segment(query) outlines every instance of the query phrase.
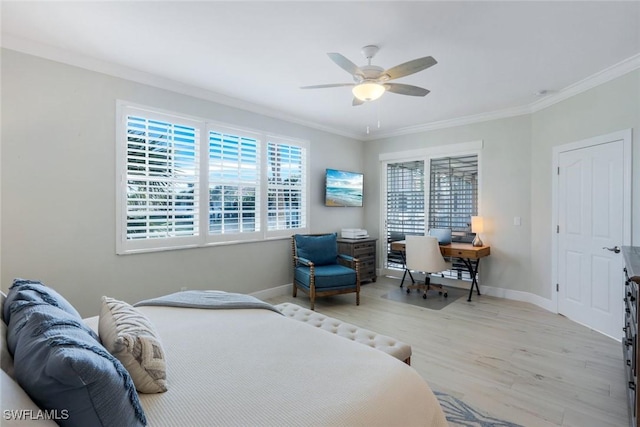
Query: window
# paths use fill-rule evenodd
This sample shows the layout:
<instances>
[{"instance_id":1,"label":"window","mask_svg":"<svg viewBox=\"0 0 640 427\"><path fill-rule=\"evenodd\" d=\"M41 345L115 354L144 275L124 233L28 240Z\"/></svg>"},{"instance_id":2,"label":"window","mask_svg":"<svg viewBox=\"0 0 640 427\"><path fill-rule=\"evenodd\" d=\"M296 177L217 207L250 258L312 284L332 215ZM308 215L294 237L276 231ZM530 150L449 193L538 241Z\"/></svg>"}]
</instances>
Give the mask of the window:
<instances>
[{"instance_id":1,"label":"window","mask_svg":"<svg viewBox=\"0 0 640 427\"><path fill-rule=\"evenodd\" d=\"M306 195L305 186L306 180L306 150L299 146L285 141L279 142L274 140L268 143L268 153L267 157L268 169L267 189L268 195L268 230L272 232L301 228L306 224ZM290 234L287 230L286 235Z\"/></svg>"},{"instance_id":2,"label":"window","mask_svg":"<svg viewBox=\"0 0 640 427\"><path fill-rule=\"evenodd\" d=\"M258 136L234 133L226 133L209 130L209 234L219 236L216 240L224 240L225 235L238 234L252 235L260 231L260 141Z\"/></svg>"},{"instance_id":3,"label":"window","mask_svg":"<svg viewBox=\"0 0 640 427\"><path fill-rule=\"evenodd\" d=\"M387 206L386 223L388 247L387 261L389 266L395 268L402 268L404 264L401 254L391 251L391 241L404 240L406 235L424 235L425 229L424 212L425 208L424 161L408 161L410 162L391 163L387 165Z\"/></svg>"},{"instance_id":4,"label":"window","mask_svg":"<svg viewBox=\"0 0 640 427\"><path fill-rule=\"evenodd\" d=\"M478 166L482 142L478 141L446 147L441 147L411 152L382 154L386 190L384 212L384 228L386 232L387 246L385 267L392 270L404 268L402 254L391 251L391 241L404 239L407 234L423 235L429 228L451 228L455 239L465 239L471 241L470 217L478 214ZM464 280L471 280L463 263L459 265L453 258L453 269L443 275L449 277Z\"/></svg>"},{"instance_id":5,"label":"window","mask_svg":"<svg viewBox=\"0 0 640 427\"><path fill-rule=\"evenodd\" d=\"M117 155L117 253L121 254L146 251L201 246L212 244L272 238L307 232L307 159L308 143L274 137L255 131L227 128L210 122L152 111L118 102Z\"/></svg>"},{"instance_id":6,"label":"window","mask_svg":"<svg viewBox=\"0 0 640 427\"><path fill-rule=\"evenodd\" d=\"M471 232L471 216L477 215L478 209L478 158L477 154L461 156L436 158L430 160L430 180L428 224L430 228L450 228L455 235L464 236ZM462 280L471 280L466 266L454 257L452 271L443 272L443 276Z\"/></svg>"},{"instance_id":7,"label":"window","mask_svg":"<svg viewBox=\"0 0 640 427\"><path fill-rule=\"evenodd\" d=\"M476 154L463 156L436 158L430 160L430 183L428 224L430 228L450 228L454 232L470 232L470 217L477 215L478 167L478 158Z\"/></svg>"}]
</instances>

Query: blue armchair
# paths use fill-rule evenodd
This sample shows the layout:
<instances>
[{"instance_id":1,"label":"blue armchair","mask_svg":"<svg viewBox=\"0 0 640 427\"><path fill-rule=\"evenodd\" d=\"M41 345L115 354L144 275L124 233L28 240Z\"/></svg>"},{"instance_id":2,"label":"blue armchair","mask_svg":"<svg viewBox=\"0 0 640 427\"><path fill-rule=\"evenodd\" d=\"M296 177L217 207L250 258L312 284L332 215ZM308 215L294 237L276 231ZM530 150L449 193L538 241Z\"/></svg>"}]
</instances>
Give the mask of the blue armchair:
<instances>
[{"instance_id":1,"label":"blue armchair","mask_svg":"<svg viewBox=\"0 0 640 427\"><path fill-rule=\"evenodd\" d=\"M359 260L348 255L338 254L337 233L330 234L317 234L305 235L297 234L292 237L292 248L294 273L293 286L293 297L297 297L298 288L310 296L310 309L314 310L315 301L316 297L350 293L356 292L356 304L359 305L360 281Z\"/></svg>"}]
</instances>

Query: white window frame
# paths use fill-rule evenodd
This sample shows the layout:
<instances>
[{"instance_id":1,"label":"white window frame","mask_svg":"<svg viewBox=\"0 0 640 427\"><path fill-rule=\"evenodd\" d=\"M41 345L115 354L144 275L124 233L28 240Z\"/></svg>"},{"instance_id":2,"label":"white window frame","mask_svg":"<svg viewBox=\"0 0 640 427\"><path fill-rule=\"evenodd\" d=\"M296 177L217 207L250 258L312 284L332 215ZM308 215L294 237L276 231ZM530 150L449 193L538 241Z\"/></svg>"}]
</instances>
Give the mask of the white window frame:
<instances>
[{"instance_id":1,"label":"white window frame","mask_svg":"<svg viewBox=\"0 0 640 427\"><path fill-rule=\"evenodd\" d=\"M127 254L210 246L224 244L230 244L288 238L295 233L309 233L310 209L310 198L309 162L310 142L239 126L228 125L211 120L194 117L150 107L122 100L116 100L116 254ZM199 135L199 163L198 196L196 200L198 204L199 219L196 234L192 236L133 240L127 238L127 117L131 113L141 117L194 127ZM259 182L256 194L259 195L259 223L256 231L248 232L213 234L209 232L209 131L226 132L235 135L253 138L258 141L260 157L259 164ZM303 217L301 227L278 230L268 230L267 175L267 142L300 146L303 152Z\"/></svg>"}]
</instances>

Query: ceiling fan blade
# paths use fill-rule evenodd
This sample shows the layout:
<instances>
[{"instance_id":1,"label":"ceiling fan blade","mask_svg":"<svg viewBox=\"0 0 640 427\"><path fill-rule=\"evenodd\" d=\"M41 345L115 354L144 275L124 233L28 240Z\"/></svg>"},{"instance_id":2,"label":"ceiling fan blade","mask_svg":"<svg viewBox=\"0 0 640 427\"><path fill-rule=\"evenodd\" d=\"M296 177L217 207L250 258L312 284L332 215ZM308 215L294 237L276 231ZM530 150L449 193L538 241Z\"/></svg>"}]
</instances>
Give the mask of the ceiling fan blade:
<instances>
[{"instance_id":1,"label":"ceiling fan blade","mask_svg":"<svg viewBox=\"0 0 640 427\"><path fill-rule=\"evenodd\" d=\"M343 83L339 84L324 84L320 85L304 86L300 88L302 89L311 89L328 88L339 87L352 86L350 87L355 86L355 83Z\"/></svg>"},{"instance_id":2,"label":"ceiling fan blade","mask_svg":"<svg viewBox=\"0 0 640 427\"><path fill-rule=\"evenodd\" d=\"M364 77L363 71L354 63L339 53L327 53L331 60L343 69L353 75Z\"/></svg>"},{"instance_id":3,"label":"ceiling fan blade","mask_svg":"<svg viewBox=\"0 0 640 427\"><path fill-rule=\"evenodd\" d=\"M365 102L355 97L354 97L352 102L352 106L358 106L363 104Z\"/></svg>"},{"instance_id":4,"label":"ceiling fan blade","mask_svg":"<svg viewBox=\"0 0 640 427\"><path fill-rule=\"evenodd\" d=\"M395 83L387 83L383 86L385 86L386 90L390 92L404 95L415 96L423 96L427 95L430 91L426 89L419 87L411 85Z\"/></svg>"},{"instance_id":5,"label":"ceiling fan blade","mask_svg":"<svg viewBox=\"0 0 640 427\"><path fill-rule=\"evenodd\" d=\"M387 70L383 73L388 75L390 80L395 79L409 75L423 70L437 64L437 62L432 56L428 56L426 57L420 58L398 65Z\"/></svg>"}]
</instances>

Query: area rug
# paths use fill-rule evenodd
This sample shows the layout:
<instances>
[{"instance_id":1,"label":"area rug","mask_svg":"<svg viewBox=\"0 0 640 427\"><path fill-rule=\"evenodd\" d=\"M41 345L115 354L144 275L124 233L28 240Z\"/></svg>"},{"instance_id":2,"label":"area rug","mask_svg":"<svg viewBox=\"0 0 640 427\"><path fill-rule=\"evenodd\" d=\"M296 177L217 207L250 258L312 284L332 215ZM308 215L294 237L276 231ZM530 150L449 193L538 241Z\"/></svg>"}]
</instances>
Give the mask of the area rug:
<instances>
[{"instance_id":1,"label":"area rug","mask_svg":"<svg viewBox=\"0 0 640 427\"><path fill-rule=\"evenodd\" d=\"M433 391L439 401L448 422L450 426L459 427L523 427L523 426L503 420L492 417L468 405L459 399L445 393Z\"/></svg>"},{"instance_id":2,"label":"area rug","mask_svg":"<svg viewBox=\"0 0 640 427\"><path fill-rule=\"evenodd\" d=\"M427 299L422 299L423 291L413 289L408 295L406 292L406 287L402 288L398 287L381 297L390 300L409 304L434 310L440 310L461 297L468 295L468 290L450 287L443 287L447 291L448 297L446 298L438 294L437 290L429 290Z\"/></svg>"}]
</instances>

